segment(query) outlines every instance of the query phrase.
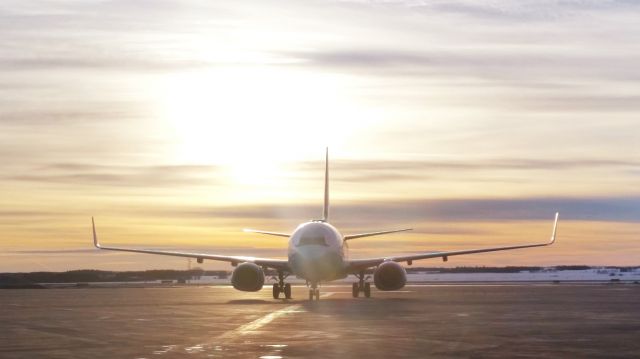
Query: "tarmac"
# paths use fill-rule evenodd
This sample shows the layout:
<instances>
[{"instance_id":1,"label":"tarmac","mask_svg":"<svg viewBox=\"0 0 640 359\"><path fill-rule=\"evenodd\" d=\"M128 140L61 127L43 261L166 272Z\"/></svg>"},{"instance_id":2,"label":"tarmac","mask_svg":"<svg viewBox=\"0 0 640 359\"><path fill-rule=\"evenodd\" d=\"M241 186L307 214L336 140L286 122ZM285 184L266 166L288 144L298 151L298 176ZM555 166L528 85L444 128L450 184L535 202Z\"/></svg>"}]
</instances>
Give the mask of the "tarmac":
<instances>
[{"instance_id":1,"label":"tarmac","mask_svg":"<svg viewBox=\"0 0 640 359\"><path fill-rule=\"evenodd\" d=\"M640 358L640 284L596 284L578 285L552 284L456 285L409 285L400 291L388 292L372 291L372 298L352 298L349 285L322 286L320 302L309 302L305 286L293 286L293 300L272 300L270 286L257 293L239 292L228 286L191 286L156 288L93 288L0 290L0 358L260 358L265 359L300 358Z\"/></svg>"}]
</instances>

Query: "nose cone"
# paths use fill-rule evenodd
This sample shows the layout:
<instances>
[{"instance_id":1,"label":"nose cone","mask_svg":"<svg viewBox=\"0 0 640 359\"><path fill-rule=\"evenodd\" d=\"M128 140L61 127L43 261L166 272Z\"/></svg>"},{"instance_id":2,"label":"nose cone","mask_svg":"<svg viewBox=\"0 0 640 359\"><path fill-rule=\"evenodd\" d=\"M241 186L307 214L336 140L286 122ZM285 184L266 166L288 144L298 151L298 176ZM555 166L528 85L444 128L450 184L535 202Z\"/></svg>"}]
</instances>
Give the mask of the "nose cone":
<instances>
[{"instance_id":1,"label":"nose cone","mask_svg":"<svg viewBox=\"0 0 640 359\"><path fill-rule=\"evenodd\" d=\"M289 256L289 261L295 274L299 277L312 281L332 280L338 277L342 267L342 259L339 254L327 249L326 246L307 246L299 248Z\"/></svg>"},{"instance_id":2,"label":"nose cone","mask_svg":"<svg viewBox=\"0 0 640 359\"><path fill-rule=\"evenodd\" d=\"M327 247L319 245L308 245L306 246L298 247L296 250L296 255L299 257L309 261L316 261L320 260L327 255L328 251L327 252Z\"/></svg>"}]
</instances>

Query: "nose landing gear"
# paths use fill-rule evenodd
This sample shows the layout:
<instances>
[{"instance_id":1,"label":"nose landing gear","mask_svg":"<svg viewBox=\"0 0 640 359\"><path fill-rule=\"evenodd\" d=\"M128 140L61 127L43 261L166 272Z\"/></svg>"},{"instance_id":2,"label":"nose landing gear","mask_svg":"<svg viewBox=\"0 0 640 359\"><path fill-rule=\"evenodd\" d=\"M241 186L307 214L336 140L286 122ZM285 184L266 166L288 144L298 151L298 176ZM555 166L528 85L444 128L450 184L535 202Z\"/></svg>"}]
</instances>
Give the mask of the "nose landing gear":
<instances>
[{"instance_id":1,"label":"nose landing gear","mask_svg":"<svg viewBox=\"0 0 640 359\"><path fill-rule=\"evenodd\" d=\"M280 295L280 293L283 293L286 299L291 299L291 284L287 283L285 285L284 280L286 277L283 272L278 272L278 283L274 283L273 286L273 297L274 299L278 299Z\"/></svg>"},{"instance_id":2,"label":"nose landing gear","mask_svg":"<svg viewBox=\"0 0 640 359\"><path fill-rule=\"evenodd\" d=\"M355 276L360 280L357 282L352 284L352 295L355 299L356 298L358 297L360 292L363 292L366 298L370 298L371 294L371 292L370 283L365 281L369 278L365 276L364 270L359 273Z\"/></svg>"},{"instance_id":3,"label":"nose landing gear","mask_svg":"<svg viewBox=\"0 0 640 359\"><path fill-rule=\"evenodd\" d=\"M320 292L318 288L317 289L318 283L314 282L312 282L309 291L309 300L311 301L315 299L317 301L318 301L320 296Z\"/></svg>"}]
</instances>

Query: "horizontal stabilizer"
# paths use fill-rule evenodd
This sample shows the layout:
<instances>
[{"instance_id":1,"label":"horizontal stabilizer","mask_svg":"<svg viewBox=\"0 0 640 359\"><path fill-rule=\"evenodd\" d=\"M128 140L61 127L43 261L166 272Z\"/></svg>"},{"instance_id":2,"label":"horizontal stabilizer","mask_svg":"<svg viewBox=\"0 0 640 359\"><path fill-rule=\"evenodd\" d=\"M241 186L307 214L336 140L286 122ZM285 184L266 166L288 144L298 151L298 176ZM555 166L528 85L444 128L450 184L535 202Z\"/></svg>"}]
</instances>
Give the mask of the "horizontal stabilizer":
<instances>
[{"instance_id":1,"label":"horizontal stabilizer","mask_svg":"<svg viewBox=\"0 0 640 359\"><path fill-rule=\"evenodd\" d=\"M345 235L343 239L346 240L344 241L349 240L357 238L375 236L386 234L401 232L408 231L412 230L412 228L407 228L409 229L392 230L388 231L382 231L365 233L349 235Z\"/></svg>"},{"instance_id":2,"label":"horizontal stabilizer","mask_svg":"<svg viewBox=\"0 0 640 359\"><path fill-rule=\"evenodd\" d=\"M291 235L289 234L278 232L265 231L253 229L245 229L242 231L250 233L256 233L268 235L283 237L285 237L289 238Z\"/></svg>"}]
</instances>

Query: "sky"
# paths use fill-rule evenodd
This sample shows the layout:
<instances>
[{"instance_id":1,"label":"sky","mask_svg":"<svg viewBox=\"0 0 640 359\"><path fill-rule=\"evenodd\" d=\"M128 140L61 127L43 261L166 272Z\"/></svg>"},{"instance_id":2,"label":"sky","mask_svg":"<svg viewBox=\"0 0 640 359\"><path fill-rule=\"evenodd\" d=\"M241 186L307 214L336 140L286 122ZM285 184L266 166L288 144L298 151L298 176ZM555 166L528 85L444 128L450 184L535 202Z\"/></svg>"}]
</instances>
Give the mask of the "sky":
<instances>
[{"instance_id":1,"label":"sky","mask_svg":"<svg viewBox=\"0 0 640 359\"><path fill-rule=\"evenodd\" d=\"M186 259L98 251L91 246L90 218L94 215L102 243L113 245L285 258L286 239L243 233L245 227L287 232L306 220L321 217L325 146L330 148L332 223L345 233L413 227L412 232L354 240L349 249L350 258L540 242L548 240L555 211L561 212L557 243L553 247L455 257L446 263L430 260L414 263L421 266L588 265L640 265L640 23L640 3L632 1L173 1L8 1L0 5L0 272L79 269L128 270L188 267ZM228 264L204 262L203 269L231 269Z\"/></svg>"}]
</instances>

